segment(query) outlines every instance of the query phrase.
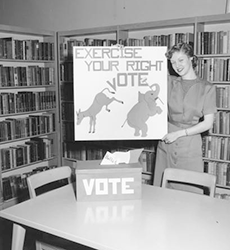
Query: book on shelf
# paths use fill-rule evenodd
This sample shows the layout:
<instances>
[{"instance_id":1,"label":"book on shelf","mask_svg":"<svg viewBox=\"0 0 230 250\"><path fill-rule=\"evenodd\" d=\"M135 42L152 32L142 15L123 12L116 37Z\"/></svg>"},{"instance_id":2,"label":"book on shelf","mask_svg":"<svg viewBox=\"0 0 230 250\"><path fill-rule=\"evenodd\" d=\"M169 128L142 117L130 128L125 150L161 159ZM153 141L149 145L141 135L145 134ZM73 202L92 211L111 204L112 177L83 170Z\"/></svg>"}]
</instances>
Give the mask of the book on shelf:
<instances>
[{"instance_id":1,"label":"book on shelf","mask_svg":"<svg viewBox=\"0 0 230 250\"><path fill-rule=\"evenodd\" d=\"M4 38L0 38L0 58L7 59L28 60L54 60L54 43L52 42L48 42L40 41L36 39L23 39L19 40L12 37L2 37Z\"/></svg>"},{"instance_id":2,"label":"book on shelf","mask_svg":"<svg viewBox=\"0 0 230 250\"><path fill-rule=\"evenodd\" d=\"M61 100L64 101L69 101L73 102L73 84L62 84L61 87Z\"/></svg>"},{"instance_id":3,"label":"book on shelf","mask_svg":"<svg viewBox=\"0 0 230 250\"><path fill-rule=\"evenodd\" d=\"M191 44L193 47L194 43L194 34L192 33L186 32L188 33L176 33L164 35L165 34L157 35L147 35L142 38L132 38L120 39L119 44L121 44L125 46L166 46L169 48L170 48L175 44L182 42L185 42Z\"/></svg>"},{"instance_id":4,"label":"book on shelf","mask_svg":"<svg viewBox=\"0 0 230 250\"><path fill-rule=\"evenodd\" d=\"M224 162L204 161L204 172L212 174L216 176L217 178L217 185L224 186L230 186L230 163Z\"/></svg>"},{"instance_id":5,"label":"book on shelf","mask_svg":"<svg viewBox=\"0 0 230 250\"><path fill-rule=\"evenodd\" d=\"M9 93L4 92L0 93L0 114L6 115L4 114L10 114L15 113L16 110L14 109L16 108L15 105L15 97L16 97L14 93Z\"/></svg>"},{"instance_id":6,"label":"book on shelf","mask_svg":"<svg viewBox=\"0 0 230 250\"><path fill-rule=\"evenodd\" d=\"M44 165L45 166L40 166L35 168L31 171L20 174L12 174L11 176L3 178L2 181L2 190L1 188L2 196L2 202L15 198L19 201L23 201L30 198L29 197L28 188L26 178L34 174L36 174L40 172L49 170L50 169L58 167L55 165L48 166Z\"/></svg>"},{"instance_id":7,"label":"book on shelf","mask_svg":"<svg viewBox=\"0 0 230 250\"><path fill-rule=\"evenodd\" d=\"M0 160L1 167L1 171L3 171L11 168L11 162L12 158L11 158L9 149L5 148L3 149L1 149Z\"/></svg>"},{"instance_id":8,"label":"book on shelf","mask_svg":"<svg viewBox=\"0 0 230 250\"><path fill-rule=\"evenodd\" d=\"M53 85L54 83L54 68L52 67L42 67L37 65L19 66L14 67L12 66L8 66L0 65L0 87L7 87L28 86L36 86Z\"/></svg>"},{"instance_id":9,"label":"book on shelf","mask_svg":"<svg viewBox=\"0 0 230 250\"><path fill-rule=\"evenodd\" d=\"M60 44L60 54L61 60L68 59L72 59L73 53L73 46L85 46L85 45L84 41L79 40L65 37L63 38L62 39L62 40Z\"/></svg>"},{"instance_id":10,"label":"book on shelf","mask_svg":"<svg viewBox=\"0 0 230 250\"><path fill-rule=\"evenodd\" d=\"M208 136L203 137L202 149L203 151L203 157L208 158L214 160L219 160L230 161L230 139L229 137L213 136L210 135Z\"/></svg>"},{"instance_id":11,"label":"book on shelf","mask_svg":"<svg viewBox=\"0 0 230 250\"><path fill-rule=\"evenodd\" d=\"M5 201L13 198L14 196L13 191L11 185L10 179L8 178L4 178L2 179L3 195L3 200Z\"/></svg>"},{"instance_id":12,"label":"book on shelf","mask_svg":"<svg viewBox=\"0 0 230 250\"><path fill-rule=\"evenodd\" d=\"M5 38L0 38L0 58L9 59L15 58L15 56L14 51L15 53L14 45L15 41L13 37L3 37Z\"/></svg>"},{"instance_id":13,"label":"book on shelf","mask_svg":"<svg viewBox=\"0 0 230 250\"><path fill-rule=\"evenodd\" d=\"M63 145L63 157L66 158L80 160L84 161L85 159L86 161L86 151L85 146L79 145L80 144L70 143L64 142Z\"/></svg>"},{"instance_id":14,"label":"book on shelf","mask_svg":"<svg viewBox=\"0 0 230 250\"><path fill-rule=\"evenodd\" d=\"M7 170L12 169L35 162L51 158L54 154L54 150L53 139L47 138L33 138L30 140L26 141L26 142L19 145L12 146L5 148L1 148L0 151L0 167L3 172Z\"/></svg>"},{"instance_id":15,"label":"book on shelf","mask_svg":"<svg viewBox=\"0 0 230 250\"><path fill-rule=\"evenodd\" d=\"M73 82L73 63L68 61L66 61L60 64L60 80L66 82Z\"/></svg>"},{"instance_id":16,"label":"book on shelf","mask_svg":"<svg viewBox=\"0 0 230 250\"><path fill-rule=\"evenodd\" d=\"M21 91L17 93L12 93L8 92L0 93L0 114L4 115L9 114L20 113L32 111L37 111L50 109L54 109L56 106L56 98L55 91L47 91L37 92L25 91Z\"/></svg>"},{"instance_id":17,"label":"book on shelf","mask_svg":"<svg viewBox=\"0 0 230 250\"><path fill-rule=\"evenodd\" d=\"M230 131L230 113L227 111L221 111L221 110L216 113L215 114L214 118L215 120L213 126L211 130L212 133L224 135L228 135Z\"/></svg>"},{"instance_id":18,"label":"book on shelf","mask_svg":"<svg viewBox=\"0 0 230 250\"><path fill-rule=\"evenodd\" d=\"M229 81L230 79L230 74L229 70L230 70L229 58L200 58L198 62L198 75L202 78L209 81L217 81L222 82Z\"/></svg>"},{"instance_id":19,"label":"book on shelf","mask_svg":"<svg viewBox=\"0 0 230 250\"><path fill-rule=\"evenodd\" d=\"M197 33L197 45L198 51L197 49L198 54L204 55L211 54L225 54L230 53L230 31L228 30L220 30L218 31L201 31Z\"/></svg>"},{"instance_id":20,"label":"book on shelf","mask_svg":"<svg viewBox=\"0 0 230 250\"><path fill-rule=\"evenodd\" d=\"M24 165L25 159L24 160L23 148L19 146L18 146L16 150L16 166L19 166Z\"/></svg>"},{"instance_id":21,"label":"book on shelf","mask_svg":"<svg viewBox=\"0 0 230 250\"><path fill-rule=\"evenodd\" d=\"M144 150L141 154L139 161L142 166L143 170L142 171L144 172L153 173L154 162L155 158L155 152L146 151Z\"/></svg>"},{"instance_id":22,"label":"book on shelf","mask_svg":"<svg viewBox=\"0 0 230 250\"><path fill-rule=\"evenodd\" d=\"M105 39L91 38L87 37L81 40L67 37L63 37L61 40L60 47L60 59L63 60L72 60L73 58L73 46L111 46L117 44L117 43L116 39Z\"/></svg>"},{"instance_id":23,"label":"book on shelf","mask_svg":"<svg viewBox=\"0 0 230 250\"><path fill-rule=\"evenodd\" d=\"M227 86L220 85L222 86L216 85L216 102L217 108L230 108L230 86L226 85Z\"/></svg>"},{"instance_id":24,"label":"book on shelf","mask_svg":"<svg viewBox=\"0 0 230 250\"><path fill-rule=\"evenodd\" d=\"M62 102L61 105L61 112L62 120L70 121L74 122L74 103L72 102Z\"/></svg>"},{"instance_id":25,"label":"book on shelf","mask_svg":"<svg viewBox=\"0 0 230 250\"><path fill-rule=\"evenodd\" d=\"M62 132L63 140L66 141L74 141L74 126L73 122L66 122L66 121L62 123Z\"/></svg>"}]
</instances>

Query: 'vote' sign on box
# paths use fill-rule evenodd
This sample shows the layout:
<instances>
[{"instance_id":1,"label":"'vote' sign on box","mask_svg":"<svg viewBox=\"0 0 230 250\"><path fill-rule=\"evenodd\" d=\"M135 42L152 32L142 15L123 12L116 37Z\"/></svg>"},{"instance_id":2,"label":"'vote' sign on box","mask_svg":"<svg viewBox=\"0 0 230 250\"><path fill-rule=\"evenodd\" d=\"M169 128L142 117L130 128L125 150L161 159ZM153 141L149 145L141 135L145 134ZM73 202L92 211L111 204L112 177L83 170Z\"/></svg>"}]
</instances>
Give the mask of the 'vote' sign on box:
<instances>
[{"instance_id":1,"label":"'vote' sign on box","mask_svg":"<svg viewBox=\"0 0 230 250\"><path fill-rule=\"evenodd\" d=\"M76 169L76 182L77 200L80 201L112 200L141 199L141 187L142 183L141 179L142 169L141 165L138 163L123 164L113 165L100 165L100 161L96 160L90 161L78 161Z\"/></svg>"}]
</instances>

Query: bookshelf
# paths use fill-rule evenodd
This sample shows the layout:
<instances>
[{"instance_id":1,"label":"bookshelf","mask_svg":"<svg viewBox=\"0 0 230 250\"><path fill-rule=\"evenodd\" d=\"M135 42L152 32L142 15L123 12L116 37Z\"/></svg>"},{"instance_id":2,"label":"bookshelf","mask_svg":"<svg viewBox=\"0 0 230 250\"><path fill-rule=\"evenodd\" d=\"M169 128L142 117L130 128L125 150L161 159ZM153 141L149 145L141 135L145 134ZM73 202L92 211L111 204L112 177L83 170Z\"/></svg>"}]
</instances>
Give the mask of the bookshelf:
<instances>
[{"instance_id":1,"label":"bookshelf","mask_svg":"<svg viewBox=\"0 0 230 250\"><path fill-rule=\"evenodd\" d=\"M197 54L199 58L198 72L200 76L206 79L216 85L217 101L217 109L218 111L215 116L215 120L213 128L203 138L203 151L205 172L214 173L217 177L217 187L216 196L220 198L229 199L230 197L230 162L229 156L230 150L229 137L230 133L229 128L229 119L230 111L229 100L230 66L229 62L230 56L230 31L229 27L230 21L230 14L220 15L201 17L197 17Z\"/></svg>"},{"instance_id":2,"label":"bookshelf","mask_svg":"<svg viewBox=\"0 0 230 250\"><path fill-rule=\"evenodd\" d=\"M55 32L42 31L9 26L4 25L0 25L0 191L0 210L27 198L27 194L26 177L37 172L56 166L60 165L58 137L58 124L59 116L58 107L56 57L57 59L56 40L56 36Z\"/></svg>"},{"instance_id":3,"label":"bookshelf","mask_svg":"<svg viewBox=\"0 0 230 250\"><path fill-rule=\"evenodd\" d=\"M97 42L100 46L104 44L108 45L105 41L112 40L117 43L124 45L135 46L170 46L175 43L181 41L186 41L192 44L199 59L199 63L197 72L201 77L205 78L217 86L217 94L218 112L213 129L203 136L204 171L216 174L218 179L217 190L216 196L220 198L229 198L230 190L230 137L229 121L230 111L229 85L230 77L230 65L229 61L230 57L230 14L225 14L221 15L217 15L193 17L149 22L88 29L68 31L69 32L58 32L59 62L59 76L60 97L61 136L62 161L66 163L66 161L73 162L77 159L86 160L91 157L96 157L101 158L106 150L113 150L143 146L146 148L146 151L155 154L156 141L148 142L144 141L95 143L96 142L73 142L73 99L72 95L73 83L73 73L71 55L71 44L76 40L74 45L92 45L96 46ZM150 171L143 170L143 173L147 173L148 177L153 175L154 171L154 165ZM99 39L105 40L101 44ZM225 180L221 179L221 175L224 176ZM222 120L224 120L225 125L224 126ZM216 145L220 147L217 150Z\"/></svg>"}]
</instances>

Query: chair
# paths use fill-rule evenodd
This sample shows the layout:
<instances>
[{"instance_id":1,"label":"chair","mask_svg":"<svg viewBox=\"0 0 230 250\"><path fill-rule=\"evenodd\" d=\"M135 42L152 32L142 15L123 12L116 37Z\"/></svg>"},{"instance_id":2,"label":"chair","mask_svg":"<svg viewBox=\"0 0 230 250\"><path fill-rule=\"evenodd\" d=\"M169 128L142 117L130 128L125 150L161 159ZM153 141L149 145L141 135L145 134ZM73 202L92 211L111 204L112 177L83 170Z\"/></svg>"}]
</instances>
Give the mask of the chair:
<instances>
[{"instance_id":1,"label":"chair","mask_svg":"<svg viewBox=\"0 0 230 250\"><path fill-rule=\"evenodd\" d=\"M209 190L209 196L214 198L215 194L216 182L216 176L211 174L181 169L172 168L168 168L164 170L164 171L162 183L162 187L164 188L168 188L170 182L173 183L177 183L189 185L194 186L198 186L204 188L208 188Z\"/></svg>"},{"instance_id":2,"label":"chair","mask_svg":"<svg viewBox=\"0 0 230 250\"><path fill-rule=\"evenodd\" d=\"M61 181L65 179L69 184L71 181L71 174L72 172L70 167L66 166L61 166L63 167L60 167L48 170L32 175L27 178L27 182L30 198L34 198L38 195L36 191L40 188L45 187L43 190L47 191L49 183L52 187L57 187L57 185L52 185L56 182ZM35 245L36 243L36 250L66 250L58 246L57 241L59 241L59 238L52 236L51 235L48 239L44 240L44 238L41 240L36 240ZM64 242L64 240L60 243L60 244ZM51 244L49 243L52 242Z\"/></svg>"}]
</instances>

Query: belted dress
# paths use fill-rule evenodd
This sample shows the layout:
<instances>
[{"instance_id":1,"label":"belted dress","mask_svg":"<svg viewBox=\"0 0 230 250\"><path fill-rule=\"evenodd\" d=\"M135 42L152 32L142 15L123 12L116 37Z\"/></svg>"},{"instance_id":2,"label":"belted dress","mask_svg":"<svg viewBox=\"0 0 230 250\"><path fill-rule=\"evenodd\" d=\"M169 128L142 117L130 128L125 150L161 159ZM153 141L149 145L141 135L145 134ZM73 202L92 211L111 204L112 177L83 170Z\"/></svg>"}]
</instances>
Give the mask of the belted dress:
<instances>
[{"instance_id":1,"label":"belted dress","mask_svg":"<svg viewBox=\"0 0 230 250\"><path fill-rule=\"evenodd\" d=\"M211 83L198 77L194 80L183 80L181 77L169 76L168 81L168 133L191 127L199 123L203 116L208 114L212 114L216 112L216 91L215 86ZM203 172L202 149L202 141L201 134L197 134L195 135L179 137L175 142L167 144L163 141L159 141L157 149L155 170L154 177L154 186L161 186L162 175L165 168L174 168L185 169Z\"/></svg>"}]
</instances>

